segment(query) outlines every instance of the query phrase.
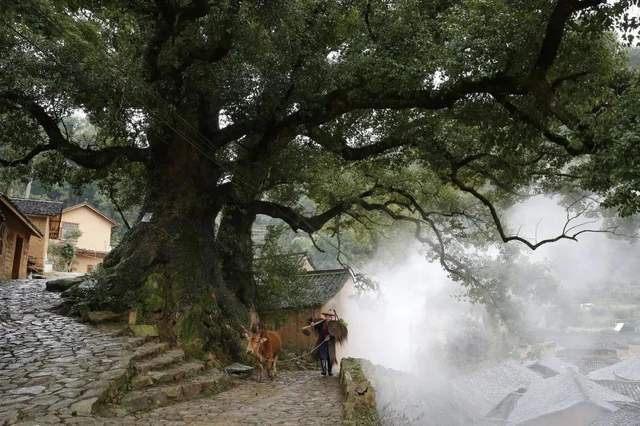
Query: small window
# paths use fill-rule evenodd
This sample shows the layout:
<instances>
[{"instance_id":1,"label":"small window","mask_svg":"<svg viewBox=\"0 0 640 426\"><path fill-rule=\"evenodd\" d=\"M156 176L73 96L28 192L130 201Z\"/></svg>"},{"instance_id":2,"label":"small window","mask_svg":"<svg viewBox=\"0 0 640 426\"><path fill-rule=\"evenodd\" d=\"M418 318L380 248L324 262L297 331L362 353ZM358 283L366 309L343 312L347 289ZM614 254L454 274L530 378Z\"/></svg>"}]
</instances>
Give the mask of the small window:
<instances>
[{"instance_id":1,"label":"small window","mask_svg":"<svg viewBox=\"0 0 640 426\"><path fill-rule=\"evenodd\" d=\"M62 231L62 238L65 239L76 239L79 231L79 224L75 223L63 222L61 227Z\"/></svg>"}]
</instances>

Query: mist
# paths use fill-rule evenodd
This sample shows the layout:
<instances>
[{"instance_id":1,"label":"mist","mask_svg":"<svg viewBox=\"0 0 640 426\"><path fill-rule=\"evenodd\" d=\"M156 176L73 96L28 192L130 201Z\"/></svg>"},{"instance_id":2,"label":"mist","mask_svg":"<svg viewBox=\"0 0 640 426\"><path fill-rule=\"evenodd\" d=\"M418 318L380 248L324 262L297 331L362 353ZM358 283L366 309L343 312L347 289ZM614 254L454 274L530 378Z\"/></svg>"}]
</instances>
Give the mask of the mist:
<instances>
[{"instance_id":1,"label":"mist","mask_svg":"<svg viewBox=\"0 0 640 426\"><path fill-rule=\"evenodd\" d=\"M352 299L344 316L349 317L350 335L347 350L347 355L366 358L374 363L401 371L410 372L420 371L422 361L419 356L443 341L453 319L475 309L471 304L456 301L453 296L459 289L447 276L439 265L427 262L420 246L416 243L407 246L407 255L403 263L386 267L383 262L371 262L367 269L380 285L379 293L366 295L359 299ZM378 256L384 257L384 249Z\"/></svg>"},{"instance_id":2,"label":"mist","mask_svg":"<svg viewBox=\"0 0 640 426\"><path fill-rule=\"evenodd\" d=\"M580 236L578 241L562 240L552 244L544 245L536 250L526 253L531 260L548 264L554 276L560 280L563 288L570 291L583 289L589 283L618 281L625 282L637 279L640 273L640 264L637 260L639 253L638 238L613 238L606 234L588 233ZM536 225L540 239L554 235L560 232L565 221L565 210L554 197L538 196L515 206L508 213L509 221L512 229L519 229L523 236L534 237ZM598 228L601 223L591 224L592 229Z\"/></svg>"},{"instance_id":3,"label":"mist","mask_svg":"<svg viewBox=\"0 0 640 426\"><path fill-rule=\"evenodd\" d=\"M538 360L556 363L567 375L582 369L556 357L570 350L594 347L603 339L601 335L573 333L570 326L554 324L553 314L548 322L554 325L543 331L543 337L522 339L518 342L510 341L504 328L491 318L484 306L460 300L464 289L448 277L439 264L428 262L423 246L411 241L380 248L377 254L364 268L379 284L379 291L351 300L342 315L348 320L350 333L343 355L364 358L372 362L365 366L376 388L378 406L385 424L472 424L484 419L510 395L544 379L527 366ZM524 251L525 258L535 264L543 264L553 279L557 281L568 323L577 326L586 320L571 313L585 301L594 287L637 283L640 265L636 260L639 255L636 239L612 238L604 233L585 233L577 241L565 240ZM555 236L561 231L567 214L556 197L535 197L515 206L505 214L509 228L532 240ZM532 354L531 348L545 339L554 341L553 349ZM524 305L523 320L541 317L532 313L541 307ZM613 329L615 314L600 318L598 326ZM598 222L589 226L595 229L602 224ZM511 265L517 274L519 265ZM401 250L392 255L390 250Z\"/></svg>"}]
</instances>

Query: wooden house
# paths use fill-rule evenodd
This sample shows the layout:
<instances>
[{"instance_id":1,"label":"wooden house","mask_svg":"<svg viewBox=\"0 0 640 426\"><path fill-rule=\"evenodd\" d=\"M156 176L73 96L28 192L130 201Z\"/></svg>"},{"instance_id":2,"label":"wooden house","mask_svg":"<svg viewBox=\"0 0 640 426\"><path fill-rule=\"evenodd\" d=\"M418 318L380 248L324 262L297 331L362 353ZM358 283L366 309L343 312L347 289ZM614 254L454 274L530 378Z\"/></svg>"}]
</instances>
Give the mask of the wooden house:
<instances>
[{"instance_id":1,"label":"wooden house","mask_svg":"<svg viewBox=\"0 0 640 426\"><path fill-rule=\"evenodd\" d=\"M44 237L39 240L33 240L29 246L28 257L33 260L35 269L46 272L47 255L50 239L58 239L59 235L63 206L63 202L40 200L12 198L12 201L19 209L39 230Z\"/></svg>"},{"instance_id":2,"label":"wooden house","mask_svg":"<svg viewBox=\"0 0 640 426\"><path fill-rule=\"evenodd\" d=\"M29 247L33 237L41 240L44 236L40 231L18 208L10 199L5 196L0 194L0 280L17 279L23 279L27 277L27 268Z\"/></svg>"}]
</instances>

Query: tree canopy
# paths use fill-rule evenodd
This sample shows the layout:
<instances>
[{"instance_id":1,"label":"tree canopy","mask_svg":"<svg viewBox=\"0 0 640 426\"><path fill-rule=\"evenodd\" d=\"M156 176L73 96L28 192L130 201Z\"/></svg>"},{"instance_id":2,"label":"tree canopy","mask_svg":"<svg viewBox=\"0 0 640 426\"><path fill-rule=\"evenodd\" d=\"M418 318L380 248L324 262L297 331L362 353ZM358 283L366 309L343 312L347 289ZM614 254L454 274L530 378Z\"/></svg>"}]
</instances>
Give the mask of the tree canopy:
<instances>
[{"instance_id":1,"label":"tree canopy","mask_svg":"<svg viewBox=\"0 0 640 426\"><path fill-rule=\"evenodd\" d=\"M567 226L558 237L531 242L511 232L501 218L500 208L526 190L568 189L598 193L604 205L630 216L640 209L638 157L638 78L618 37L632 43L638 20L627 11L639 1L571 0L402 0L269 1L213 0L100 1L32 0L2 6L0 37L0 164L4 167L32 167L52 182L80 175L86 180L99 180L125 202L135 203L135 188L152 220L135 225L108 259L98 285L122 306L135 305L166 322L169 334L184 342L196 336L196 346L229 345L234 333L212 322L218 317L240 321L242 308L255 303L250 230L257 214L269 215L309 234L347 221L367 228L381 216L415 224L418 238L430 245L451 274L456 268L444 249L452 239L477 235L522 243L532 249L560 239L576 239L584 229ZM92 129L74 129L72 117L80 113L88 119ZM150 291L165 301L161 304L144 303Z\"/></svg>"}]
</instances>

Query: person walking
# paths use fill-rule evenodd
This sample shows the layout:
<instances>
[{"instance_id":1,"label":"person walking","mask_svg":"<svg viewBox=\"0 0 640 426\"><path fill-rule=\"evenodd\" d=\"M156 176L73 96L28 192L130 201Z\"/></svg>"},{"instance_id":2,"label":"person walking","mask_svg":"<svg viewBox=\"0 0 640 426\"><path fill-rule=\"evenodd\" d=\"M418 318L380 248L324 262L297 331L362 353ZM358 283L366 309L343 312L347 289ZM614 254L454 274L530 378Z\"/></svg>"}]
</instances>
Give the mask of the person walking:
<instances>
[{"instance_id":1,"label":"person walking","mask_svg":"<svg viewBox=\"0 0 640 426\"><path fill-rule=\"evenodd\" d=\"M324 377L326 375L333 376L332 370L335 359L335 339L330 335L329 330L328 321L326 317L326 318L314 320L312 317L308 319L309 324L306 328L312 328L316 334L317 338L314 353L315 357L320 361L321 373Z\"/></svg>"}]
</instances>

